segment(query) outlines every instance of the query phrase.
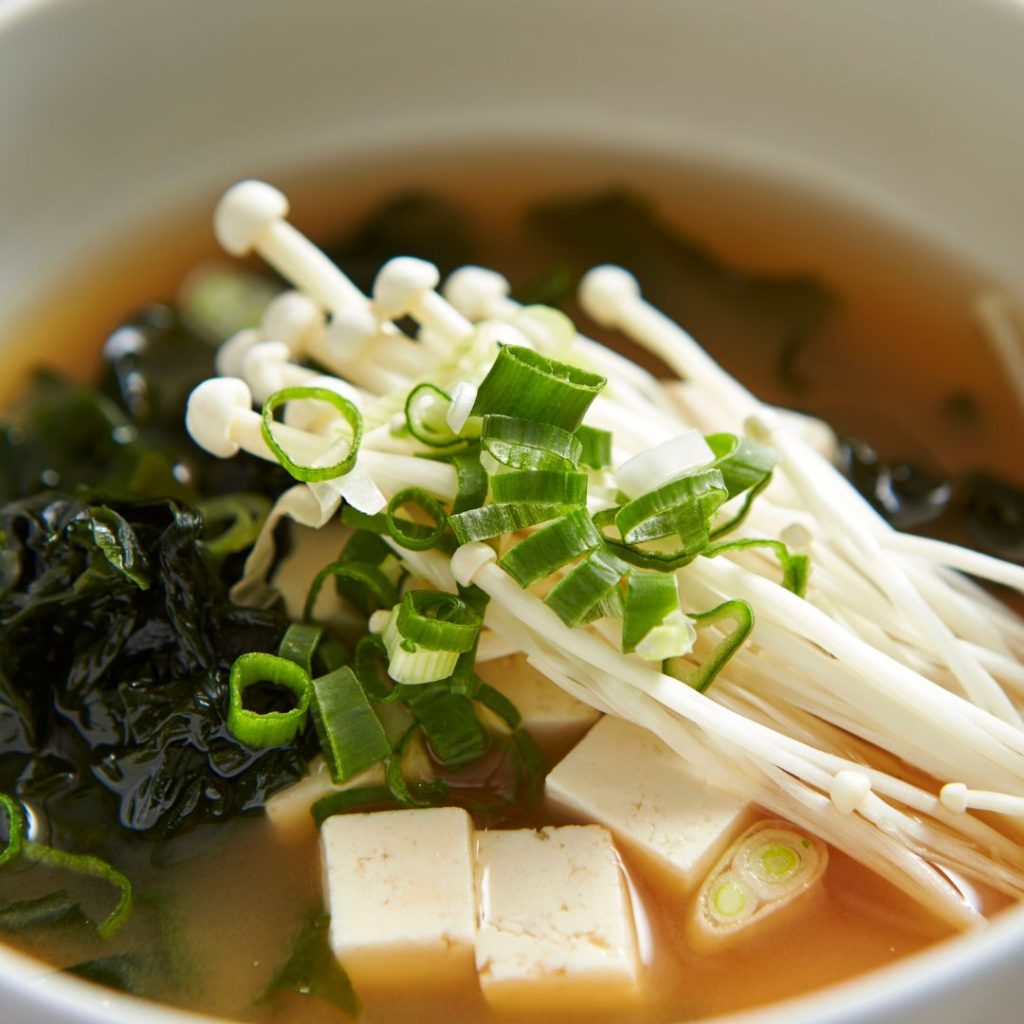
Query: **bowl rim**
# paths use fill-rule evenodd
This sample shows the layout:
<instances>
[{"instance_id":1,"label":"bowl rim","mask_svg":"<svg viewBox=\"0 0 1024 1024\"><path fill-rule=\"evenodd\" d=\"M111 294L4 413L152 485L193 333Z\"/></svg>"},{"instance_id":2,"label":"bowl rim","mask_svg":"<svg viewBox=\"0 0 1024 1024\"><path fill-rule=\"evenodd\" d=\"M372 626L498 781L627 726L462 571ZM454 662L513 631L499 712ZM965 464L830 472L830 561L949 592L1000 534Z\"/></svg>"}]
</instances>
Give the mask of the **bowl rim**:
<instances>
[{"instance_id":1,"label":"bowl rim","mask_svg":"<svg viewBox=\"0 0 1024 1024\"><path fill-rule=\"evenodd\" d=\"M797 996L736 1012L701 1019L708 1024L857 1024L879 1014L892 1016L904 1010L913 1010L916 999L927 992L932 998L955 989L973 974L980 977L1024 956L1024 904L1005 910L982 931L950 937L895 962ZM67 974L37 958L0 943L0 996L10 992L24 1000L15 1009L26 1008L62 1014L64 1018L90 1024L218 1024L231 1020L128 995ZM76 0L1 0L0 5L0 34L27 18L50 14ZM1024 15L1024 0L974 0L978 7L1004 8Z\"/></svg>"}]
</instances>

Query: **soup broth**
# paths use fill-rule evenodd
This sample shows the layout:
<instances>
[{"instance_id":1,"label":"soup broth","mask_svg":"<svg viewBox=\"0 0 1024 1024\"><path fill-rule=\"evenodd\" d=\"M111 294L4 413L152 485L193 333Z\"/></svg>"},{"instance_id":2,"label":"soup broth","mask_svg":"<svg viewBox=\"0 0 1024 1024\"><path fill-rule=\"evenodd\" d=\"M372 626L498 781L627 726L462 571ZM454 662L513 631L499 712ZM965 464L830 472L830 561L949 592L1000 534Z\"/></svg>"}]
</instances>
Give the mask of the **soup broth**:
<instances>
[{"instance_id":1,"label":"soup broth","mask_svg":"<svg viewBox=\"0 0 1024 1024\"><path fill-rule=\"evenodd\" d=\"M922 529L960 541L972 539L960 488L970 475L993 474L1012 486L1024 486L1024 466L1019 449L1021 413L996 357L971 315L974 298L990 283L973 270L858 212L721 169L614 163L577 157L504 154L436 158L302 175L282 184L294 198L294 223L330 248L397 195L429 196L407 208L411 216L456 218L454 260L493 267L508 275L515 289L546 298L559 282L537 279L538 268L578 267L612 259L643 264L645 244L693 275L674 284L671 267L662 280L640 283L730 371L764 399L824 418L843 435L871 445L884 460L907 460L953 483L954 499ZM199 828L161 844L125 835L116 864L137 883L139 907L126 929L102 948L89 930L64 929L12 936L11 942L60 968L114 956L144 995L214 1015L273 1024L325 1024L345 1017L318 999L289 995L260 998L288 955L306 914L321 903L320 859L315 831L289 844L257 814ZM635 1011L599 1017L608 1024L691 1020L751 1007L836 982L918 951L951 932L889 884L838 851L832 851L820 903L788 924L726 951L703 953L694 948L683 925L690 907L630 856L624 855L646 969L649 1001ZM84 378L93 373L102 339L125 314L153 296L172 296L186 268L212 253L203 208L144 238L60 288L52 302L26 325L11 385L42 351L61 369ZM362 993L366 1024L511 1022L519 1018L490 1011L478 990L459 989L426 996L397 980L393 993ZM0 904L46 891L32 870L0 873ZM544 804L533 813L505 820L518 827L563 823L566 816ZM596 217L607 237L573 242L573 219ZM970 891L987 914L1007 903L988 891ZM591 327L591 333L621 348L621 339Z\"/></svg>"}]
</instances>

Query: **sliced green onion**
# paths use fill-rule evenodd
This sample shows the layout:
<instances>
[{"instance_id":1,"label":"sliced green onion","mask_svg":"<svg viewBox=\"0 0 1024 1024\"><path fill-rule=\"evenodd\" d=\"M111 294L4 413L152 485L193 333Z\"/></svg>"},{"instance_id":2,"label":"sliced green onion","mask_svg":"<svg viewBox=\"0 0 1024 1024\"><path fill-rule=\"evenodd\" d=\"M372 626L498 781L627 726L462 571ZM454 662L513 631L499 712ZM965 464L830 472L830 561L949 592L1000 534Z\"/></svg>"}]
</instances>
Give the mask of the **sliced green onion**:
<instances>
[{"instance_id":1,"label":"sliced green onion","mask_svg":"<svg viewBox=\"0 0 1024 1024\"><path fill-rule=\"evenodd\" d=\"M774 449L744 437L722 433L707 435L705 439L716 456L713 466L721 472L728 494L728 500L745 493L744 501L736 512L724 522L716 524L710 534L712 540L731 532L745 520L755 499L769 484L779 457Z\"/></svg>"},{"instance_id":2,"label":"sliced green onion","mask_svg":"<svg viewBox=\"0 0 1024 1024\"><path fill-rule=\"evenodd\" d=\"M182 288L180 307L182 315L189 327L209 341L218 345L241 330L259 326L267 306L280 292L280 284L262 274L230 264L209 264L200 267L188 276Z\"/></svg>"},{"instance_id":3,"label":"sliced green onion","mask_svg":"<svg viewBox=\"0 0 1024 1024\"><path fill-rule=\"evenodd\" d=\"M133 888L127 877L106 862L94 856L63 851L26 840L23 850L26 859L49 867L104 880L119 892L117 904L107 917L97 925L97 933L104 939L112 937L123 925L132 912L133 904Z\"/></svg>"},{"instance_id":4,"label":"sliced green onion","mask_svg":"<svg viewBox=\"0 0 1024 1024\"><path fill-rule=\"evenodd\" d=\"M322 626L304 623L295 623L288 628L280 643L278 650L278 656L298 664L308 674L313 675L313 656L323 637L324 631Z\"/></svg>"},{"instance_id":5,"label":"sliced green onion","mask_svg":"<svg viewBox=\"0 0 1024 1024\"><path fill-rule=\"evenodd\" d=\"M304 482L321 482L345 475L354 467L362 438L363 424L361 413L351 401L329 389L316 387L290 387L278 391L270 396L263 405L261 427L263 439L282 466L295 478ZM330 405L341 414L351 430L352 436L348 451L342 459L329 466L304 466L295 462L284 450L273 435L274 410L292 400L318 400Z\"/></svg>"},{"instance_id":6,"label":"sliced green onion","mask_svg":"<svg viewBox=\"0 0 1024 1024\"><path fill-rule=\"evenodd\" d=\"M572 432L579 426L591 403L606 382L602 376L547 358L523 346L505 346L500 349L497 359L480 385L472 411L474 415L502 414L552 424Z\"/></svg>"},{"instance_id":7,"label":"sliced green onion","mask_svg":"<svg viewBox=\"0 0 1024 1024\"><path fill-rule=\"evenodd\" d=\"M349 659L349 654L344 644L334 636L327 636L320 643L316 651L316 660L325 672L331 672L347 663Z\"/></svg>"},{"instance_id":8,"label":"sliced green onion","mask_svg":"<svg viewBox=\"0 0 1024 1024\"><path fill-rule=\"evenodd\" d=\"M372 701L379 703L388 703L405 698L405 690L401 685L397 685L387 676L388 662L388 650L383 640L379 635L363 634L356 643L353 659L353 669L365 692Z\"/></svg>"},{"instance_id":9,"label":"sliced green onion","mask_svg":"<svg viewBox=\"0 0 1024 1024\"><path fill-rule=\"evenodd\" d=\"M453 767L472 763L480 759L490 746L488 733L477 717L471 699L466 696L454 693L443 682L434 685L421 687L409 700L409 706L434 756L442 765Z\"/></svg>"},{"instance_id":10,"label":"sliced green onion","mask_svg":"<svg viewBox=\"0 0 1024 1024\"><path fill-rule=\"evenodd\" d=\"M565 505L581 505L586 503L588 479L586 472L574 471L570 472L553 470L517 470L491 476L492 499L497 503L514 502L530 502L553 503Z\"/></svg>"},{"instance_id":11,"label":"sliced green onion","mask_svg":"<svg viewBox=\"0 0 1024 1024\"><path fill-rule=\"evenodd\" d=\"M714 461L715 455L702 434L697 429L689 429L678 435L644 450L621 463L615 471L615 480L620 491L630 500L711 465Z\"/></svg>"},{"instance_id":12,"label":"sliced green onion","mask_svg":"<svg viewBox=\"0 0 1024 1024\"><path fill-rule=\"evenodd\" d=\"M465 512L483 505L486 498L488 483L487 474L480 462L479 451L474 451L463 454L452 455L447 459L455 470L457 479L457 491L452 506L452 513L457 514Z\"/></svg>"},{"instance_id":13,"label":"sliced green onion","mask_svg":"<svg viewBox=\"0 0 1024 1024\"><path fill-rule=\"evenodd\" d=\"M582 625L602 617L615 617L621 614L620 583L629 570L629 566L603 545L590 554L559 581L545 597L545 603L570 627Z\"/></svg>"},{"instance_id":14,"label":"sliced green onion","mask_svg":"<svg viewBox=\"0 0 1024 1024\"><path fill-rule=\"evenodd\" d=\"M515 318L514 324L536 342L547 352L558 352L567 349L575 340L577 336L576 327L570 318L562 311L549 305L536 303L532 303L522 307Z\"/></svg>"},{"instance_id":15,"label":"sliced green onion","mask_svg":"<svg viewBox=\"0 0 1024 1024\"><path fill-rule=\"evenodd\" d=\"M706 435L705 439L715 456L714 466L721 474L730 499L751 488L759 485L771 474L780 459L775 449L745 437L724 433Z\"/></svg>"},{"instance_id":16,"label":"sliced green onion","mask_svg":"<svg viewBox=\"0 0 1024 1024\"><path fill-rule=\"evenodd\" d=\"M402 574L401 566L391 549L381 538L366 530L356 530L346 544L337 560L322 568L315 576L306 598L303 616L307 620L311 619L316 600L326 579L334 576L339 596L367 615L383 607L388 607L397 602L397 586Z\"/></svg>"},{"instance_id":17,"label":"sliced green onion","mask_svg":"<svg viewBox=\"0 0 1024 1024\"><path fill-rule=\"evenodd\" d=\"M318 571L307 594L303 614L304 619L310 620L321 589L327 578L333 576L338 582L339 593L350 599L358 593L359 600L352 602L366 614L394 603L397 597L397 586L379 567L364 563L335 561Z\"/></svg>"},{"instance_id":18,"label":"sliced green onion","mask_svg":"<svg viewBox=\"0 0 1024 1024\"><path fill-rule=\"evenodd\" d=\"M714 920L722 924L733 924L750 918L758 908L759 902L755 894L750 891L734 873L728 872L717 877L708 893L705 905L709 915Z\"/></svg>"},{"instance_id":19,"label":"sliced green onion","mask_svg":"<svg viewBox=\"0 0 1024 1024\"><path fill-rule=\"evenodd\" d=\"M410 550L426 550L435 546L444 535L447 525L447 516L440 502L419 487L408 487L397 492L388 503L385 514L385 518L390 536L401 546ZM405 506L414 506L419 508L433 521L433 527L405 519L399 519L396 513Z\"/></svg>"},{"instance_id":20,"label":"sliced green onion","mask_svg":"<svg viewBox=\"0 0 1024 1024\"><path fill-rule=\"evenodd\" d=\"M622 650L627 653L634 651L647 660L660 661L685 654L692 648L695 635L693 626L681 611L677 582L673 573L642 573L634 570L628 574L624 606L622 641Z\"/></svg>"},{"instance_id":21,"label":"sliced green onion","mask_svg":"<svg viewBox=\"0 0 1024 1024\"><path fill-rule=\"evenodd\" d=\"M576 435L553 424L509 415L491 415L484 416L481 437L481 460L489 470L573 470L578 465L583 449L583 443Z\"/></svg>"},{"instance_id":22,"label":"sliced green onion","mask_svg":"<svg viewBox=\"0 0 1024 1024\"><path fill-rule=\"evenodd\" d=\"M396 682L413 686L445 679L455 670L461 654L474 648L481 625L480 617L460 598L454 595L435 591L410 591L393 611L383 637L389 658L388 674Z\"/></svg>"},{"instance_id":23,"label":"sliced green onion","mask_svg":"<svg viewBox=\"0 0 1024 1024\"><path fill-rule=\"evenodd\" d=\"M512 701L500 691L489 684L481 682L475 692L474 699L489 710L505 723L512 730L518 729L521 724L522 718L521 714Z\"/></svg>"},{"instance_id":24,"label":"sliced green onion","mask_svg":"<svg viewBox=\"0 0 1024 1024\"><path fill-rule=\"evenodd\" d=\"M394 611L382 636L388 653L388 673L391 679L406 686L417 686L447 678L455 669L459 655L456 651L421 648L403 637L398 627L398 614Z\"/></svg>"},{"instance_id":25,"label":"sliced green onion","mask_svg":"<svg viewBox=\"0 0 1024 1024\"><path fill-rule=\"evenodd\" d=\"M584 424L577 428L575 435L582 445L582 450L578 460L578 464L597 470L604 469L610 467L612 462L612 432Z\"/></svg>"},{"instance_id":26,"label":"sliced green onion","mask_svg":"<svg viewBox=\"0 0 1024 1024\"><path fill-rule=\"evenodd\" d=\"M704 692L742 645L753 629L754 617L751 607L745 601L734 599L723 603L703 613L691 613L690 617L700 627L713 626L724 620L732 620L735 624L698 666L680 658L669 658L663 664L663 672L689 685L699 692Z\"/></svg>"},{"instance_id":27,"label":"sliced green onion","mask_svg":"<svg viewBox=\"0 0 1024 1024\"><path fill-rule=\"evenodd\" d=\"M391 791L387 786L369 786L348 789L332 793L314 802L310 809L316 828L320 830L324 821L333 816L367 808L374 805L391 802L393 798Z\"/></svg>"},{"instance_id":28,"label":"sliced green onion","mask_svg":"<svg viewBox=\"0 0 1024 1024\"><path fill-rule=\"evenodd\" d=\"M451 396L436 385L429 383L421 383L410 391L405 404L405 421L408 431L417 440L434 448L442 448L461 443L463 439L450 428L447 421L447 414L451 404Z\"/></svg>"},{"instance_id":29,"label":"sliced green onion","mask_svg":"<svg viewBox=\"0 0 1024 1024\"><path fill-rule=\"evenodd\" d=\"M728 496L721 473L716 469L705 469L680 478L643 495L621 507L615 515L615 522L625 542L633 544L674 536L678 537L682 550L696 553L707 544L709 533L708 520Z\"/></svg>"},{"instance_id":30,"label":"sliced green onion","mask_svg":"<svg viewBox=\"0 0 1024 1024\"><path fill-rule=\"evenodd\" d=\"M6 821L7 839L4 846L0 849L0 868L18 858L22 854L25 840L24 835L25 825L21 804L6 794L0 792L0 808L3 812L3 817Z\"/></svg>"},{"instance_id":31,"label":"sliced green onion","mask_svg":"<svg viewBox=\"0 0 1024 1024\"><path fill-rule=\"evenodd\" d=\"M531 803L536 803L543 797L544 789L544 780L547 773L547 766L542 752L531 734L523 728L517 728L512 736L515 750L518 758L522 773L527 782L528 796Z\"/></svg>"},{"instance_id":32,"label":"sliced green onion","mask_svg":"<svg viewBox=\"0 0 1024 1024\"><path fill-rule=\"evenodd\" d=\"M517 544L497 561L524 589L577 558L591 551L601 543L601 538L585 509L580 508L537 531Z\"/></svg>"},{"instance_id":33,"label":"sliced green onion","mask_svg":"<svg viewBox=\"0 0 1024 1024\"><path fill-rule=\"evenodd\" d=\"M110 938L124 923L132 911L133 893L131 884L125 876L103 860L91 855L72 853L52 848L26 838L24 812L21 804L5 793L0 793L0 807L7 824L8 839L0 852L0 868L20 857L31 862L81 875L85 875L106 881L119 891L119 899L113 911L96 927L101 937Z\"/></svg>"},{"instance_id":34,"label":"sliced green onion","mask_svg":"<svg viewBox=\"0 0 1024 1024\"><path fill-rule=\"evenodd\" d=\"M761 898L770 901L784 898L804 890L823 873L827 854L823 844L778 822L761 822L759 828L752 828L735 845L733 869L742 875Z\"/></svg>"},{"instance_id":35,"label":"sliced green onion","mask_svg":"<svg viewBox=\"0 0 1024 1024\"><path fill-rule=\"evenodd\" d=\"M203 548L216 558L223 558L248 548L255 542L270 511L271 501L261 494L239 493L202 500L197 506L203 518L204 527L222 523L227 524L223 530L212 537L202 539Z\"/></svg>"},{"instance_id":36,"label":"sliced green onion","mask_svg":"<svg viewBox=\"0 0 1024 1024\"><path fill-rule=\"evenodd\" d=\"M311 683L309 673L293 661L260 652L242 654L233 664L229 678L230 702L227 726L232 735L241 742L252 747L272 747L289 743L305 724L310 701ZM260 682L264 682L289 690L295 697L296 707L284 712L271 711L263 714L244 708L244 690Z\"/></svg>"},{"instance_id":37,"label":"sliced green onion","mask_svg":"<svg viewBox=\"0 0 1024 1024\"><path fill-rule=\"evenodd\" d=\"M380 722L370 706L367 696L354 672L349 667L344 667L312 681L312 699L313 719L333 783L340 785L388 757L393 750Z\"/></svg>"},{"instance_id":38,"label":"sliced green onion","mask_svg":"<svg viewBox=\"0 0 1024 1024\"><path fill-rule=\"evenodd\" d=\"M666 616L680 607L677 580L670 574L629 572L625 597L621 646L624 653L631 653L648 633L663 622Z\"/></svg>"},{"instance_id":39,"label":"sliced green onion","mask_svg":"<svg viewBox=\"0 0 1024 1024\"><path fill-rule=\"evenodd\" d=\"M705 557L710 558L731 551L754 549L768 549L776 556L783 571L783 586L800 597L805 597L810 568L810 558L805 554L793 554L783 541L769 539L746 539L728 542L722 542L708 546L701 554Z\"/></svg>"},{"instance_id":40,"label":"sliced green onion","mask_svg":"<svg viewBox=\"0 0 1024 1024\"><path fill-rule=\"evenodd\" d=\"M359 511L349 504L344 504L341 511L341 520L344 525L350 526L357 530L382 536L386 536L388 532L386 519L383 513L370 514Z\"/></svg>"},{"instance_id":41,"label":"sliced green onion","mask_svg":"<svg viewBox=\"0 0 1024 1024\"><path fill-rule=\"evenodd\" d=\"M745 493L743 500L738 510L724 521L716 523L710 532L710 539L714 540L734 530L745 521L755 500L767 487L771 481L770 473L759 483Z\"/></svg>"},{"instance_id":42,"label":"sliced green onion","mask_svg":"<svg viewBox=\"0 0 1024 1024\"><path fill-rule=\"evenodd\" d=\"M449 681L452 692L472 697L481 682L475 672L477 652L480 636L479 631L471 649L461 653ZM459 586L459 595L483 622L486 608L489 602L489 595L477 586L463 587Z\"/></svg>"},{"instance_id":43,"label":"sliced green onion","mask_svg":"<svg viewBox=\"0 0 1024 1024\"><path fill-rule=\"evenodd\" d=\"M620 508L614 507L601 510L593 515L592 520L601 533L603 543L619 557L635 567L665 572L672 572L693 562L698 554L684 549L677 544L668 544L665 540L654 542L654 547L625 543L616 529L617 536L610 535L607 531L615 528L615 517Z\"/></svg>"},{"instance_id":44,"label":"sliced green onion","mask_svg":"<svg viewBox=\"0 0 1024 1024\"><path fill-rule=\"evenodd\" d=\"M448 795L448 786L441 780L423 780L410 787L405 778L403 769L405 757L410 745L419 733L419 726L415 723L407 731L388 760L385 771L387 786L393 798L406 807L425 807L436 806Z\"/></svg>"},{"instance_id":45,"label":"sliced green onion","mask_svg":"<svg viewBox=\"0 0 1024 1024\"><path fill-rule=\"evenodd\" d=\"M405 593L397 611L397 626L404 640L430 650L453 651L459 653L471 650L476 642L482 623L478 614L460 596L440 591L418 590Z\"/></svg>"},{"instance_id":46,"label":"sliced green onion","mask_svg":"<svg viewBox=\"0 0 1024 1024\"><path fill-rule=\"evenodd\" d=\"M487 505L450 516L448 522L460 544L491 539L511 533L558 518L570 510L567 506L555 503L539 503L513 502Z\"/></svg>"}]
</instances>

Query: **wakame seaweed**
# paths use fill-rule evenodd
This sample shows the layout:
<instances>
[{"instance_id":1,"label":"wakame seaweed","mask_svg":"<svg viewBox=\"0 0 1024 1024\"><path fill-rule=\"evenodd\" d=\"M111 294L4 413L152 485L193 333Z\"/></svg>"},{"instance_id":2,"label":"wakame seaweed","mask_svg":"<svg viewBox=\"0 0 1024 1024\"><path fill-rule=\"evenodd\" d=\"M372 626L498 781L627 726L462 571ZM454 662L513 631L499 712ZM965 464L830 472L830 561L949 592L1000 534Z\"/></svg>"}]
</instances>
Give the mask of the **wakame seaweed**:
<instances>
[{"instance_id":1,"label":"wakame seaweed","mask_svg":"<svg viewBox=\"0 0 1024 1024\"><path fill-rule=\"evenodd\" d=\"M437 265L442 275L479 258L479 246L465 211L456 204L429 192L406 192L393 197L374 209L348 233L328 244L325 251L362 289L369 292L382 265L398 253L427 260Z\"/></svg>"},{"instance_id":2,"label":"wakame seaweed","mask_svg":"<svg viewBox=\"0 0 1024 1024\"><path fill-rule=\"evenodd\" d=\"M570 199L559 199L533 206L527 214L527 225L543 242L557 271L527 290L530 301L569 301L582 272L597 264L612 263L624 266L637 276L649 300L715 351L721 340L736 337L774 361L781 380L795 390L804 386L799 360L805 345L836 305L836 297L814 276L799 273L769 274L740 270L724 262L701 243L664 223L653 205L637 193L617 188Z\"/></svg>"},{"instance_id":3,"label":"wakame seaweed","mask_svg":"<svg viewBox=\"0 0 1024 1024\"><path fill-rule=\"evenodd\" d=\"M171 499L95 502L59 493L45 492L0 508L4 587L0 600L0 787L43 805L57 831L78 815L89 792L97 790L123 828L167 835L204 820L221 819L260 807L270 794L304 775L313 740L307 737L280 748L254 750L236 741L227 730L228 676L233 660L243 652L275 650L287 623L279 612L235 607L199 542L203 522L197 510Z\"/></svg>"},{"instance_id":4,"label":"wakame seaweed","mask_svg":"<svg viewBox=\"0 0 1024 1024\"><path fill-rule=\"evenodd\" d=\"M46 369L37 373L23 401L15 406L7 423L0 425L0 502L24 498L46 489L71 493L81 490L126 498L171 497L194 502L199 498L245 491L275 496L291 482L280 466L253 459L218 460L194 444L184 427L184 410L189 393L198 383L214 374L214 347L189 330L172 307L153 303L116 329L105 343L97 386L77 383Z\"/></svg>"}]
</instances>

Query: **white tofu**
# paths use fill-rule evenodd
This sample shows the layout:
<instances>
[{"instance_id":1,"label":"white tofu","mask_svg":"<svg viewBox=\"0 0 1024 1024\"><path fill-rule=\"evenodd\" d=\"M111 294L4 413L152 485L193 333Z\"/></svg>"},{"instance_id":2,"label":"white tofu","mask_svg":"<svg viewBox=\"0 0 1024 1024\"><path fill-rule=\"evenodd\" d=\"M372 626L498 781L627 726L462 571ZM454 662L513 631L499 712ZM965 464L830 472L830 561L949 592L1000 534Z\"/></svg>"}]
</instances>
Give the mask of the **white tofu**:
<instances>
[{"instance_id":1,"label":"white tofu","mask_svg":"<svg viewBox=\"0 0 1024 1024\"><path fill-rule=\"evenodd\" d=\"M411 984L442 986L454 983L474 983L474 944L477 920L471 819L461 808L434 808L344 815L328 818L321 830L326 905L331 918L330 935L332 949L356 986L369 990Z\"/></svg>"},{"instance_id":2,"label":"white tofu","mask_svg":"<svg viewBox=\"0 0 1024 1024\"><path fill-rule=\"evenodd\" d=\"M310 773L297 783L277 793L268 800L265 806L266 816L281 841L291 843L311 839L315 833L315 825L309 809L316 801L335 792L369 786L381 786L385 784L384 764L377 764L339 787L332 781L327 764L321 756L310 762Z\"/></svg>"},{"instance_id":3,"label":"white tofu","mask_svg":"<svg viewBox=\"0 0 1024 1024\"><path fill-rule=\"evenodd\" d=\"M626 851L632 852L677 888L688 892L701 883L719 856L749 821L752 809L745 801L711 785L704 777L692 771L678 755L651 733L613 716L605 716L547 777L545 785L549 801L588 821L595 821L609 828Z\"/></svg>"},{"instance_id":4,"label":"white tofu","mask_svg":"<svg viewBox=\"0 0 1024 1024\"><path fill-rule=\"evenodd\" d=\"M331 521L318 530L289 522L289 534L293 548L276 569L271 581L283 597L287 614L291 619L303 619L305 598L318 571L338 557L351 532L339 522ZM322 587L314 609L316 618L321 621L344 621L347 617L343 603L337 593L332 579L328 579Z\"/></svg>"},{"instance_id":5,"label":"white tofu","mask_svg":"<svg viewBox=\"0 0 1024 1024\"><path fill-rule=\"evenodd\" d=\"M567 693L528 664L524 654L513 654L478 664L476 670L481 678L501 692L513 702L522 716L524 726L545 752L562 752L579 739L600 716L599 712Z\"/></svg>"},{"instance_id":6,"label":"white tofu","mask_svg":"<svg viewBox=\"0 0 1024 1024\"><path fill-rule=\"evenodd\" d=\"M635 1003L639 996L640 967L634 921L624 874L610 834L604 828L588 825L478 833L477 846L480 921L475 960L485 998L498 1009L518 1011L603 1010Z\"/></svg>"}]
</instances>

